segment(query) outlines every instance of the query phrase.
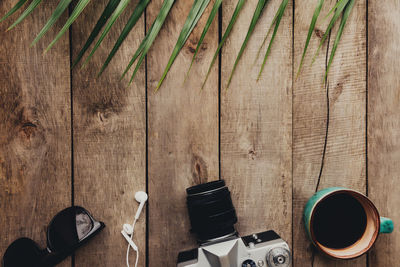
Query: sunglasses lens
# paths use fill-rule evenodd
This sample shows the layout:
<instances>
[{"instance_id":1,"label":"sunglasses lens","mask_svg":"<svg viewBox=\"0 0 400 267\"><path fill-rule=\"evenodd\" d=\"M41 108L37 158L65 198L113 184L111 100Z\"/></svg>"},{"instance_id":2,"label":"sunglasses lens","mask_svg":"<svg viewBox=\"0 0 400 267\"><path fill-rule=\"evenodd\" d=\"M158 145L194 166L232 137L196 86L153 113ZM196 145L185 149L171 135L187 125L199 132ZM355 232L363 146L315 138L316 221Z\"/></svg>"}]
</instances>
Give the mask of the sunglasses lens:
<instances>
[{"instance_id":1,"label":"sunglasses lens","mask_svg":"<svg viewBox=\"0 0 400 267\"><path fill-rule=\"evenodd\" d=\"M77 245L80 241L86 237L93 228L93 221L87 212L87 211L80 207L71 207L62 211L56 215L50 224L48 230L48 244L49 248L53 251L59 251L72 248Z\"/></svg>"},{"instance_id":2,"label":"sunglasses lens","mask_svg":"<svg viewBox=\"0 0 400 267\"><path fill-rule=\"evenodd\" d=\"M35 242L30 239L26 238L22 238L13 242L7 249L3 257L3 267L35 267L39 266L39 263L43 254Z\"/></svg>"}]
</instances>

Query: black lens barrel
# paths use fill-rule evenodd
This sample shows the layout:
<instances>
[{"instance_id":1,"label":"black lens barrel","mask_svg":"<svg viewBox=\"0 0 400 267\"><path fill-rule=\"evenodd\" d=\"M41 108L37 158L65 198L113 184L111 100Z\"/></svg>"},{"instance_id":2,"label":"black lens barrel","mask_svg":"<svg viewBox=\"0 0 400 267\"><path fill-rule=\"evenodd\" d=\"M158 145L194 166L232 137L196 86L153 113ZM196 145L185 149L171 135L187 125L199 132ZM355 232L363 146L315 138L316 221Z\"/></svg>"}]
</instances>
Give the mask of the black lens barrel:
<instances>
[{"instance_id":1,"label":"black lens barrel","mask_svg":"<svg viewBox=\"0 0 400 267\"><path fill-rule=\"evenodd\" d=\"M195 233L199 242L200 243L223 236L235 233L234 225L237 221L235 209L232 202L231 195L223 180L220 180L194 186L186 189L187 193L187 205L192 229L190 230Z\"/></svg>"}]
</instances>

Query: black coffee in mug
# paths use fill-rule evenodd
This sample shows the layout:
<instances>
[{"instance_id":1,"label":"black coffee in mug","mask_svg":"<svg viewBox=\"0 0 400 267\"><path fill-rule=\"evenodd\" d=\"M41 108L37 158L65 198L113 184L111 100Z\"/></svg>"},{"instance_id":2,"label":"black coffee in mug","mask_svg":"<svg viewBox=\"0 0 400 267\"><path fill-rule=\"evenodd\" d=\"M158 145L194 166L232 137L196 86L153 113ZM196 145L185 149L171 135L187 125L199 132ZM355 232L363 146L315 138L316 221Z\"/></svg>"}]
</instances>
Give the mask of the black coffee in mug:
<instances>
[{"instance_id":1,"label":"black coffee in mug","mask_svg":"<svg viewBox=\"0 0 400 267\"><path fill-rule=\"evenodd\" d=\"M336 259L350 259L355 258L367 252L373 245L377 238L379 233L391 233L393 230L393 221L388 218L380 217L377 209L373 203L364 195L354 190L338 187L329 187L321 190L317 192L310 198L305 206L303 217L306 231L311 241L322 253Z\"/></svg>"},{"instance_id":2,"label":"black coffee in mug","mask_svg":"<svg viewBox=\"0 0 400 267\"><path fill-rule=\"evenodd\" d=\"M365 231L367 223L367 215L361 203L356 198L349 194L345 193L339 193L330 196L320 202L315 210L313 220L313 231L316 241L324 246L335 249L339 249L349 247L361 239Z\"/></svg>"}]
</instances>

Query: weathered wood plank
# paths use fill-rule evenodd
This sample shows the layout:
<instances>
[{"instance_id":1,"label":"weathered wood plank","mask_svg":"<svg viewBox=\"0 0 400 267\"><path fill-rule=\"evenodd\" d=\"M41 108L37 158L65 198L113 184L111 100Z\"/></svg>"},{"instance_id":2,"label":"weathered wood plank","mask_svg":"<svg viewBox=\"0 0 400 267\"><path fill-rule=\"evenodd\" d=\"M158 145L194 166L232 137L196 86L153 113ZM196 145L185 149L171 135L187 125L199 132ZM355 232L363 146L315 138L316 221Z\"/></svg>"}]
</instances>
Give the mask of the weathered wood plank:
<instances>
[{"instance_id":1,"label":"weathered wood plank","mask_svg":"<svg viewBox=\"0 0 400 267\"><path fill-rule=\"evenodd\" d=\"M266 34L281 1L271 1L267 4L244 53L235 73L230 87L225 91L226 83L251 21L257 1L247 1L223 50L222 57L221 130L221 178L225 179L232 192L233 200L236 207L239 221L237 228L240 234L245 235L274 228L290 245L291 241L292 201L291 187L292 125L292 9L291 3L287 7L265 68L259 81L256 81L269 40L263 49L260 57L254 65L258 50ZM223 30L227 27L237 1L223 1Z\"/></svg>"},{"instance_id":2,"label":"weathered wood plank","mask_svg":"<svg viewBox=\"0 0 400 267\"><path fill-rule=\"evenodd\" d=\"M193 1L176 1L161 31L148 55L148 137L149 147L148 156L149 164L148 168L149 212L149 266L175 266L178 252L184 249L189 249L196 246L195 239L189 232L190 227L186 208L185 191L186 187L218 178L218 88L217 63L214 68L204 89L200 90L201 85L217 45L217 17L206 37L200 53L191 71L191 75L185 84L183 84L185 72L189 66L192 56L213 2L209 6L195 30L190 37L171 69L159 92L153 93L169 58ZM147 10L147 23L148 27L152 24L161 5L162 0L153 0Z\"/></svg>"},{"instance_id":3,"label":"weathered wood plank","mask_svg":"<svg viewBox=\"0 0 400 267\"><path fill-rule=\"evenodd\" d=\"M29 45L49 17L56 6L56 2L48 1L23 22L10 32L5 32L6 28L22 13L16 14L6 21L0 24L0 186L0 256L14 239L24 236L34 239L42 247L46 247L46 227L56 213L71 204L71 148L70 125L69 44L68 38L63 38L54 49L43 55L43 50L53 38L56 32L65 21L65 15L34 48L30 48ZM8 0L0 3L0 17L4 14L14 5L16 1ZM70 259L63 262L60 266L70 266Z\"/></svg>"},{"instance_id":4,"label":"weathered wood plank","mask_svg":"<svg viewBox=\"0 0 400 267\"><path fill-rule=\"evenodd\" d=\"M346 26L328 77L329 95L329 129L324 166L318 189L322 189L331 186L342 186L366 192L365 131L366 123L365 119L366 93L366 2L357 0ZM326 89L323 82L327 45L324 46L314 65L310 67L310 64L324 30L329 20L325 20L324 23L318 22L306 59L301 75L294 83L293 104L293 197L294 215L293 219L294 259L295 266L366 266L366 256L350 261L334 261L327 259L313 249L305 234L302 214L304 206L309 197L314 193L317 187L323 152L327 119L327 108ZM295 7L294 44L294 71L297 72L314 7L316 1L300 1ZM325 6L321 13L320 22L337 1L326 1ZM338 27L336 26L332 33L330 44L331 49Z\"/></svg>"},{"instance_id":5,"label":"weathered wood plank","mask_svg":"<svg viewBox=\"0 0 400 267\"><path fill-rule=\"evenodd\" d=\"M72 80L73 98L74 172L75 203L88 208L99 220L103 220L107 226L97 239L77 252L75 266L125 266L127 243L120 233L123 223L132 223L138 206L134 198L135 192L141 190L145 190L146 181L145 174L145 138L146 134L145 111L145 73L143 67L139 72L133 85L128 87L128 80L119 81L120 76L123 72L144 34L144 17L140 19L124 43L107 69L99 79L96 75L138 1L132 1L122 15L116 22L89 64L84 70L79 70L79 66L73 70ZM77 55L108 1L91 1L91 3L72 27L73 56ZM140 248L139 266L144 266L146 249L145 231L146 215L144 211L135 227L134 241ZM131 251L131 266L135 261L135 253Z\"/></svg>"},{"instance_id":6,"label":"weathered wood plank","mask_svg":"<svg viewBox=\"0 0 400 267\"><path fill-rule=\"evenodd\" d=\"M391 217L395 223L395 231L390 235L380 235L375 247L370 254L370 266L397 266L400 259L400 234L398 226L400 219L399 175L400 145L399 137L400 127L400 109L399 105L400 97L399 59L400 53L398 44L400 40L399 34L400 26L399 15L400 1L388 1L381 3L370 0L368 8L368 132L368 175L369 195L380 211L381 215Z\"/></svg>"}]
</instances>

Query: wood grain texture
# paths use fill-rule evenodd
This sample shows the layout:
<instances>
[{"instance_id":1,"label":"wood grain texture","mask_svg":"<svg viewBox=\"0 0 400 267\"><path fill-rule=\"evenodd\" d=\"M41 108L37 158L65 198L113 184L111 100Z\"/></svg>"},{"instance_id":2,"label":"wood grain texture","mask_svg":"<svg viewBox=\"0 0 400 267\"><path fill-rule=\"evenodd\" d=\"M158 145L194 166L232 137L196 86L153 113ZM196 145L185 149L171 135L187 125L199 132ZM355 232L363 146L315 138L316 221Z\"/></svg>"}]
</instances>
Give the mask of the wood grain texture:
<instances>
[{"instance_id":1,"label":"wood grain texture","mask_svg":"<svg viewBox=\"0 0 400 267\"><path fill-rule=\"evenodd\" d=\"M197 43L212 6L212 1L172 67L160 90L154 95L154 90L169 58L193 1L176 1L148 56L148 139L149 145L148 158L149 222L149 266L153 267L164 266L175 266L179 251L192 248L197 246L195 239L189 232L190 228L186 206L186 195L185 188L193 185L212 180L218 179L218 86L217 63L215 66L204 89L200 90L201 86L214 52L217 46L217 17L209 30L188 80L183 84L185 72L189 66ZM154 20L161 5L162 0L153 0L147 10L147 24L148 28Z\"/></svg>"},{"instance_id":2,"label":"wood grain texture","mask_svg":"<svg viewBox=\"0 0 400 267\"><path fill-rule=\"evenodd\" d=\"M103 63L138 1L132 1L122 15L116 22L89 64L87 68L79 71L79 66L73 70L72 77L73 100L74 170L75 203L83 206L90 210L96 218L105 222L106 227L101 234L76 254L75 266L125 266L127 243L120 233L123 223L132 223L138 206L134 196L136 191L142 191L146 188L145 165L145 136L146 132L145 113L145 73L143 67L139 72L133 85L128 87L128 79L118 81L140 41L144 36L144 16L140 19L106 70L100 78L95 77ZM73 57L77 55L108 1L92 1L73 26L71 36ZM144 211L135 227L134 241L140 248L139 266L144 266L145 262L146 246L145 213ZM130 264L134 265L136 254L131 250Z\"/></svg>"},{"instance_id":3,"label":"wood grain texture","mask_svg":"<svg viewBox=\"0 0 400 267\"><path fill-rule=\"evenodd\" d=\"M380 235L378 240L370 255L370 266L397 266L400 258L400 233L398 229L400 218L400 193L399 181L400 173L399 161L400 157L400 109L399 105L400 95L399 61L400 53L398 44L400 40L399 34L400 24L398 10L400 10L400 1L392 1L381 4L371 0L368 7L368 137L368 175L369 195L383 216L391 217L395 224L394 233L387 235Z\"/></svg>"},{"instance_id":4,"label":"wood grain texture","mask_svg":"<svg viewBox=\"0 0 400 267\"><path fill-rule=\"evenodd\" d=\"M365 1L357 1L349 18L328 77L329 99L329 128L323 172L317 190L332 186L342 186L366 192L365 132L366 122L366 7ZM302 214L304 206L309 197L314 193L317 187L323 152L327 119L327 107L326 88L322 79L324 75L327 46L324 45L314 65L310 66L311 60L315 52L328 20L321 23L322 19L334 5L336 1L325 1L325 5L322 11L312 39L301 75L294 83L293 102L293 211L294 266L366 266L366 256L350 261L335 261L327 259L313 249L305 234ZM316 2L311 1L296 2L294 32L294 71L297 71L312 15ZM338 28L337 24L332 32L329 49L331 48Z\"/></svg>"},{"instance_id":5,"label":"wood grain texture","mask_svg":"<svg viewBox=\"0 0 400 267\"><path fill-rule=\"evenodd\" d=\"M56 2L47 2L42 4L40 9L10 32L5 32L6 28L22 13L19 12L0 25L0 190L0 255L2 256L9 244L17 238L25 236L37 241L42 248L46 248L46 226L57 212L71 205L71 149L70 126L69 47L68 39L60 40L57 47L44 56L42 52L55 35L66 17L64 16L34 48L28 46L43 26L46 18L48 18L56 6ZM0 2L0 13L2 17L16 2L8 0ZM70 259L68 259L58 266L70 266Z\"/></svg>"},{"instance_id":6,"label":"wood grain texture","mask_svg":"<svg viewBox=\"0 0 400 267\"><path fill-rule=\"evenodd\" d=\"M218 91L218 61L214 67L204 90L200 89L218 41L218 18L214 20L186 84L183 80L213 1L185 45L157 95L153 92L169 58L193 1L176 1L148 56L147 67L143 64L132 86L127 87L127 80L119 81L120 75L143 38L146 24L148 29L157 15L163 0L153 0L147 9L147 20L141 18L103 75L97 79L97 73L138 1L132 1L98 50L86 69L80 70L79 66L70 73L70 51L75 58L108 1L92 1L73 26L70 35L66 34L45 56L42 52L65 22L66 13L35 47L29 45L56 7L56 1L45 1L22 23L6 34L5 29L21 12L16 14L0 26L0 257L15 238L28 236L44 247L47 224L56 213L73 202L88 209L96 219L104 221L107 226L101 234L76 253L75 266L125 266L126 243L120 233L122 225L132 221L138 205L134 199L135 191L149 189L148 237L146 241L146 214L142 213L136 228L134 240L140 247L140 266L175 266L178 251L198 246L189 231L190 227L186 210L185 187L221 178L228 182L239 217L238 230L243 235L272 228L291 244L295 267L304 266L377 267L396 266L400 256L400 239L398 229L391 235L381 235L369 255L369 265L365 256L351 261L332 261L316 253L305 235L302 214L305 203L316 190L331 186L344 186L368 193L382 215L394 218L395 225L400 220L398 179L400 152L399 119L400 81L398 77L399 37L400 23L398 19L399 1L369 2L367 13L366 1L357 1L347 23L329 75L329 129L322 177L318 179L323 153L327 119L326 88L322 79L326 65L326 54L330 51L338 27L334 27L329 47L324 45L314 65L309 65L329 21L322 19L336 1L326 0L311 41L302 72L296 81L291 75L297 71L316 0L295 1L294 15L291 0L286 11L261 80L255 82L262 58L253 65L258 48L281 1L270 0L240 61L228 91L224 90L235 59L247 31L257 1L246 1L236 24L222 51L220 99ZM222 29L224 31L238 0L224 0L222 10ZM0 2L0 17L14 5L15 1L8 0ZM146 175L146 137L148 142L148 171ZM58 266L72 266L68 259ZM71 184L73 180L74 196L71 200ZM131 266L136 255L131 252ZM71 89L73 114L71 119ZM368 12L368 39L366 33ZM71 149L74 155L71 166Z\"/></svg>"},{"instance_id":7,"label":"wood grain texture","mask_svg":"<svg viewBox=\"0 0 400 267\"><path fill-rule=\"evenodd\" d=\"M292 122L292 14L292 5L288 5L283 18L268 61L259 81L256 81L269 40L254 65L257 53L281 1L269 1L258 23L239 64L229 88L225 90L225 86L237 55L247 32L257 1L247 1L223 50L222 57L222 83L223 87L221 95L221 178L225 179L231 191L239 222L237 228L240 234L244 235L273 229L291 244L292 199L291 188ZM238 1L223 1L223 32L228 24L237 2Z\"/></svg>"}]
</instances>

